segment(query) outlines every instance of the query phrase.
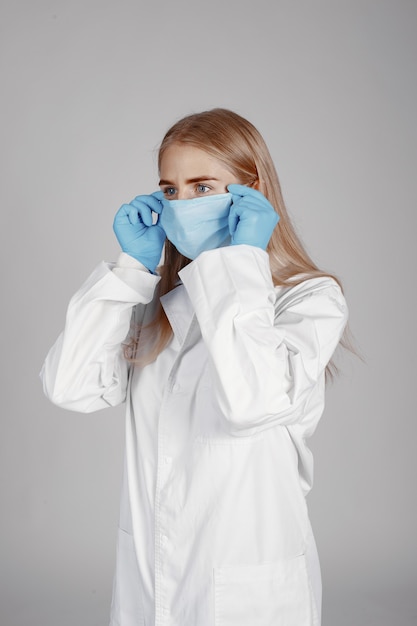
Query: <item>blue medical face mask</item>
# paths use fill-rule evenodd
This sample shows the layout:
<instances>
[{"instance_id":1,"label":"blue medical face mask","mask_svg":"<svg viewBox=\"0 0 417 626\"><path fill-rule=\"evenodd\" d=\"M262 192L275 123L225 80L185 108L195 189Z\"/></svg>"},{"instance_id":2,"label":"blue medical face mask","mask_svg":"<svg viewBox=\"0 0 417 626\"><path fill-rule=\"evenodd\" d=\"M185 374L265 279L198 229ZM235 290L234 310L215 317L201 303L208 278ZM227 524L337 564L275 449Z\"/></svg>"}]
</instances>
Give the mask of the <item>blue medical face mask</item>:
<instances>
[{"instance_id":1,"label":"blue medical face mask","mask_svg":"<svg viewBox=\"0 0 417 626\"><path fill-rule=\"evenodd\" d=\"M159 221L168 238L182 255L193 260L203 251L214 249L226 244L229 239L229 233L228 218L233 196L229 193L206 196L187 200L172 200L162 199L163 208Z\"/></svg>"}]
</instances>

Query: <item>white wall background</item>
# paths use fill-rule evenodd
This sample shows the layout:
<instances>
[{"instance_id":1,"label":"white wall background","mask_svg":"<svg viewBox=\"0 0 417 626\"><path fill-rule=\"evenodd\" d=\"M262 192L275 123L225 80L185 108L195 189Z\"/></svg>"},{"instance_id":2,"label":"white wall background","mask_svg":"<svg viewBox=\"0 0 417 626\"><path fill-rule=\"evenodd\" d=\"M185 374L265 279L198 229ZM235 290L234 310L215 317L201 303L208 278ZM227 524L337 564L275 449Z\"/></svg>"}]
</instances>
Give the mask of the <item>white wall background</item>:
<instances>
[{"instance_id":1,"label":"white wall background","mask_svg":"<svg viewBox=\"0 0 417 626\"><path fill-rule=\"evenodd\" d=\"M415 307L417 130L416 115L417 3L413 0L213 0L208 4L195 0L2 0L0 7L1 120L2 388L0 476L0 623L5 626L96 626L108 623L123 448L123 407L85 416L57 409L43 397L37 375L47 350L62 327L67 300L98 261L115 257L118 251L111 227L114 213L125 200L156 189L155 149L169 125L185 114L217 106L230 107L251 120L264 135L276 163L287 203L306 245L317 262L342 277L351 311L351 327L367 363L345 356L342 377L329 391L326 413L311 443L316 459L316 485L308 500L322 562L324 582L324 626L411 626L417 622L416 582L416 356Z\"/></svg>"}]
</instances>

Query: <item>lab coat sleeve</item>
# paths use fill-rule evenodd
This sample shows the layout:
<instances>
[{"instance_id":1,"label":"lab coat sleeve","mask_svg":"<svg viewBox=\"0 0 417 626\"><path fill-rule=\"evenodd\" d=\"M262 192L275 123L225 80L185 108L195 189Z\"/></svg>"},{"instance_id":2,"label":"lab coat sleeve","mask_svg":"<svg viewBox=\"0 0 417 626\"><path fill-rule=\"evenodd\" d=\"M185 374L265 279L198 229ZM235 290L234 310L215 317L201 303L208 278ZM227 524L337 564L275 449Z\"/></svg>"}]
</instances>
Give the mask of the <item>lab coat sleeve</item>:
<instances>
[{"instance_id":1,"label":"lab coat sleeve","mask_svg":"<svg viewBox=\"0 0 417 626\"><path fill-rule=\"evenodd\" d=\"M267 252L252 246L241 245L221 248L203 253L179 273L195 309L204 341L209 351L213 382L213 396L229 424L230 433L246 434L275 425L291 425L302 421L305 407L315 386L322 379L324 371L340 339L347 320L347 307L339 286L329 277L309 279L291 288L274 287Z\"/></svg>"},{"instance_id":2,"label":"lab coat sleeve","mask_svg":"<svg viewBox=\"0 0 417 626\"><path fill-rule=\"evenodd\" d=\"M41 376L45 393L52 402L64 408L82 412L90 412L110 406L117 405L125 400L129 365L123 354L123 344L129 334L133 307L142 308L152 300L159 277L150 273L142 266L135 261L131 263L126 255L121 255L122 261L116 265L103 262L97 267L69 303L64 330L48 353L41 372Z\"/></svg>"}]
</instances>

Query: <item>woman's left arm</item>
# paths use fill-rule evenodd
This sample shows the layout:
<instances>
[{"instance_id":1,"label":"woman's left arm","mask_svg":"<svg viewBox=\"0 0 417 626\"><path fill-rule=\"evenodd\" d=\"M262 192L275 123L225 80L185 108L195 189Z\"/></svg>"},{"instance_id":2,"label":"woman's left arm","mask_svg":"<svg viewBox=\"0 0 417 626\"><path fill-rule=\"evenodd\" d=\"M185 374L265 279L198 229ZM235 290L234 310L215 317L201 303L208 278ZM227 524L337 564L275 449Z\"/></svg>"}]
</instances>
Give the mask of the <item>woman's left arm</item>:
<instances>
[{"instance_id":1,"label":"woman's left arm","mask_svg":"<svg viewBox=\"0 0 417 626\"><path fill-rule=\"evenodd\" d=\"M180 275L195 309L204 341L209 352L213 377L213 393L229 425L230 432L238 435L280 424L285 425L297 423L303 418L304 408L323 373L342 335L347 319L347 307L339 286L333 279L327 277L310 279L290 288L274 287L272 280L267 253L258 247L247 245L235 245L205 252L181 271Z\"/></svg>"}]
</instances>

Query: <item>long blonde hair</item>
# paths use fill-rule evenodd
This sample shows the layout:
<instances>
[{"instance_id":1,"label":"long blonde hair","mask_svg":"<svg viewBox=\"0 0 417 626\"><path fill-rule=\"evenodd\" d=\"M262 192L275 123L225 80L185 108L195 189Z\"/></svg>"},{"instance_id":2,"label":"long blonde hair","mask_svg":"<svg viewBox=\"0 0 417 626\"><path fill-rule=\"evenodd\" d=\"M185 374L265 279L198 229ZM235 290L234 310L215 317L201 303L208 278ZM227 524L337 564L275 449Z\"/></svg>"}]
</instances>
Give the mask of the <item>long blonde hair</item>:
<instances>
[{"instance_id":1,"label":"long blonde hair","mask_svg":"<svg viewBox=\"0 0 417 626\"><path fill-rule=\"evenodd\" d=\"M255 186L269 201L277 212L280 218L267 247L273 281L276 286L294 285L308 278L330 275L326 272L321 271L314 263L305 250L293 227L285 206L277 173L268 149L258 130L248 121L239 115L227 109L218 108L187 116L177 122L168 130L159 148L158 161L159 169L166 149L173 144L188 144L203 150L218 160L244 185ZM163 265L159 269L161 280L159 286L160 297L173 289L178 280L178 272L191 261L179 253L170 241L166 240ZM143 361L147 363L155 359L167 344L172 334L172 330L162 306L158 303L154 319L150 326L155 331L153 345ZM142 363L142 356L136 362ZM340 284L337 277L331 276Z\"/></svg>"}]
</instances>

